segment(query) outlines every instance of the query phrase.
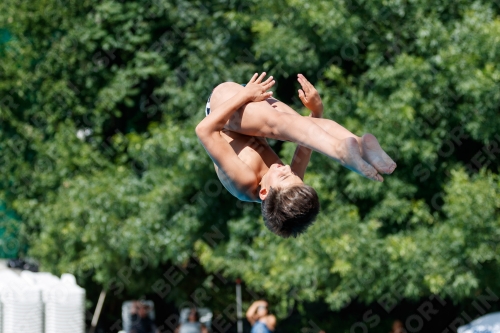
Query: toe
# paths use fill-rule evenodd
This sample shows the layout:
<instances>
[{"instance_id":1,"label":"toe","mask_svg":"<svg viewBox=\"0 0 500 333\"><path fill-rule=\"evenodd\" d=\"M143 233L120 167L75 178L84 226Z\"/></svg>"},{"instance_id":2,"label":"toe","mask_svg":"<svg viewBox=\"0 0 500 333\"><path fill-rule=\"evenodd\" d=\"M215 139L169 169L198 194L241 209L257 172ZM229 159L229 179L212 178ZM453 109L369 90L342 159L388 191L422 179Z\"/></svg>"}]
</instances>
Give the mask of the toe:
<instances>
[{"instance_id":1,"label":"toe","mask_svg":"<svg viewBox=\"0 0 500 333\"><path fill-rule=\"evenodd\" d=\"M396 168L397 167L396 163L393 163L389 168L389 173L392 174Z\"/></svg>"}]
</instances>

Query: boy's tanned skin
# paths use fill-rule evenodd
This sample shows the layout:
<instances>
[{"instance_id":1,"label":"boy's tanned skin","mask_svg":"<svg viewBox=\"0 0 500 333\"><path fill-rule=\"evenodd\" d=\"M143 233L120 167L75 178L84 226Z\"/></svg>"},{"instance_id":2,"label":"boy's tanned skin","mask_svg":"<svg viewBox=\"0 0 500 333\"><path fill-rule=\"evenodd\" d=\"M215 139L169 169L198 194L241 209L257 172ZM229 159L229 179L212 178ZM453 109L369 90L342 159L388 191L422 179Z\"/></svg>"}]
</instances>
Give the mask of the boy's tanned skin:
<instances>
[{"instance_id":1,"label":"boy's tanned skin","mask_svg":"<svg viewBox=\"0 0 500 333\"><path fill-rule=\"evenodd\" d=\"M311 149L320 152L337 161L346 167L372 180L383 181L381 173L391 174L397 166L382 149L373 135L367 134L362 137L358 137L332 120L322 119L323 107L319 94L303 75L298 74L298 80L302 87L299 91L299 97L311 113L310 117L301 116L287 105L273 98L272 93L267 91L275 84L272 76L264 80L266 73L259 75L255 74L245 87L232 82L225 82L215 88L210 101L212 111L196 126L196 132L201 142L214 162L217 175L227 190L239 199L244 201L261 202L265 200L271 188L283 188L303 184L303 179L311 154ZM265 137L286 141L299 143L290 166L284 164L267 143Z\"/></svg>"}]
</instances>

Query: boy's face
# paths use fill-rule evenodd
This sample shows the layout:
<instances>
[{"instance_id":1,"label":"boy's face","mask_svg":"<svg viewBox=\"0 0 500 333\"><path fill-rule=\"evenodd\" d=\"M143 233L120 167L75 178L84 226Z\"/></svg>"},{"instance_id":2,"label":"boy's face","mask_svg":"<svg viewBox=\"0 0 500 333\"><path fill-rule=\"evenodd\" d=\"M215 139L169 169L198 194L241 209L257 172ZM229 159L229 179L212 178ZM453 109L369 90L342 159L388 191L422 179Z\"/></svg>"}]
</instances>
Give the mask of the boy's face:
<instances>
[{"instance_id":1,"label":"boy's face","mask_svg":"<svg viewBox=\"0 0 500 333\"><path fill-rule=\"evenodd\" d=\"M275 188L284 187L303 184L302 179L294 174L291 170L290 165L272 164L268 171L264 176L261 181L261 189L259 194L262 201L264 200L271 187Z\"/></svg>"}]
</instances>

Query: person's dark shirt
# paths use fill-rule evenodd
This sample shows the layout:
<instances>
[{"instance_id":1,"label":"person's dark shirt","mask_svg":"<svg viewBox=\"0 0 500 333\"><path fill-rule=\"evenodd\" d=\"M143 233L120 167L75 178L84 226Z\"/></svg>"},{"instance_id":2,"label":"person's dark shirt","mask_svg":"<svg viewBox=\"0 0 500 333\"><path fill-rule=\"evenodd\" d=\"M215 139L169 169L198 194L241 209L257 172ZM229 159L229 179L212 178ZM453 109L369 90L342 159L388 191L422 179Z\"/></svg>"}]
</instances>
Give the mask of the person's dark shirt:
<instances>
[{"instance_id":1,"label":"person's dark shirt","mask_svg":"<svg viewBox=\"0 0 500 333\"><path fill-rule=\"evenodd\" d=\"M148 317L146 317L142 318L136 315L132 315L132 324L131 328L130 333L155 333L155 327L153 322L148 315Z\"/></svg>"}]
</instances>

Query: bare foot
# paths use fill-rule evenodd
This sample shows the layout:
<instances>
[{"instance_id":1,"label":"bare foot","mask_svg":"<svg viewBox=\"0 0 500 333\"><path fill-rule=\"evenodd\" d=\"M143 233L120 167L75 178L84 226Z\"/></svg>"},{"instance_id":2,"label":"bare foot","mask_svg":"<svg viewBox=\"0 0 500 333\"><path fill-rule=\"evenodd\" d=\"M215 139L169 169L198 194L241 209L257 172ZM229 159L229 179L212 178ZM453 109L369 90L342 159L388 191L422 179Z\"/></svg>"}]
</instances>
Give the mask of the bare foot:
<instances>
[{"instance_id":1,"label":"bare foot","mask_svg":"<svg viewBox=\"0 0 500 333\"><path fill-rule=\"evenodd\" d=\"M340 161L342 165L351 170L367 178L377 181L382 182L383 180L382 176L378 173L376 169L364 160L361 155L359 145L357 140L353 137L349 137L341 141L342 145L340 148L340 156L343 156Z\"/></svg>"},{"instance_id":2,"label":"bare foot","mask_svg":"<svg viewBox=\"0 0 500 333\"><path fill-rule=\"evenodd\" d=\"M397 165L385 152L381 147L378 141L373 134L365 134L361 139L362 157L375 168L378 172L387 174L391 174L395 169Z\"/></svg>"}]
</instances>

